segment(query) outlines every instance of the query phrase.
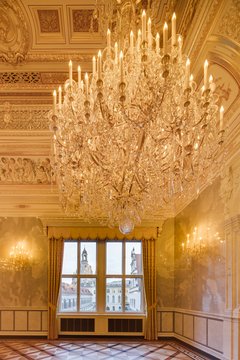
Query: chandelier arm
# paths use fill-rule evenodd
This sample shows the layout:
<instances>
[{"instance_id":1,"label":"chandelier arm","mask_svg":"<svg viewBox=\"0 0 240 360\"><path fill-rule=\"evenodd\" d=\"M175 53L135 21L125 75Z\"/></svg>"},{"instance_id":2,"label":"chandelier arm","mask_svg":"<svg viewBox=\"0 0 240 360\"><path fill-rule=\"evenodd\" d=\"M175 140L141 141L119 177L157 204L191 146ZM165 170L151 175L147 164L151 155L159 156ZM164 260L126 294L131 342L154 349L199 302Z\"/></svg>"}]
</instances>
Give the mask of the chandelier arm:
<instances>
[{"instance_id":1,"label":"chandelier arm","mask_svg":"<svg viewBox=\"0 0 240 360\"><path fill-rule=\"evenodd\" d=\"M144 130L143 130L140 136L139 143L141 144L138 146L138 150L135 160L135 164L139 164L139 161L143 146L146 139L145 132ZM137 166L135 166L135 171L132 177L132 178L129 189L128 193L131 194L132 189L134 181L134 180L136 177Z\"/></svg>"},{"instance_id":2,"label":"chandelier arm","mask_svg":"<svg viewBox=\"0 0 240 360\"><path fill-rule=\"evenodd\" d=\"M109 172L107 168L103 166L105 165L104 164L101 159L100 159L94 154L90 152L90 155L93 161L96 165L101 167L101 168L107 172Z\"/></svg>"},{"instance_id":3,"label":"chandelier arm","mask_svg":"<svg viewBox=\"0 0 240 360\"><path fill-rule=\"evenodd\" d=\"M102 118L106 121L111 125L112 125L110 121L109 120L110 116L112 119L112 115L109 109L109 108L105 102L101 99L99 101L99 106ZM106 109L106 115L105 113L104 109L105 111ZM102 107L105 106L105 108Z\"/></svg>"}]
</instances>

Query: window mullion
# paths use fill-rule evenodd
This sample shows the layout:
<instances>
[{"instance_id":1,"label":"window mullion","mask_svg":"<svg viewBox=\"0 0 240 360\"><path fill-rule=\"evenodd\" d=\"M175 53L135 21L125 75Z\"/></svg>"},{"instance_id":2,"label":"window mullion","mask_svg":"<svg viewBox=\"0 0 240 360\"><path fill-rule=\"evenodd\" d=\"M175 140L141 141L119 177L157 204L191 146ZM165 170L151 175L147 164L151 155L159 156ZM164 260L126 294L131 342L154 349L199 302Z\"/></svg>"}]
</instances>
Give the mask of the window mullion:
<instances>
[{"instance_id":1,"label":"window mullion","mask_svg":"<svg viewBox=\"0 0 240 360\"><path fill-rule=\"evenodd\" d=\"M80 275L79 277L80 271L80 241L78 241L77 246L77 312L80 312Z\"/></svg>"},{"instance_id":2,"label":"window mullion","mask_svg":"<svg viewBox=\"0 0 240 360\"><path fill-rule=\"evenodd\" d=\"M123 241L122 246L122 252L123 250L122 259L122 312L125 312L125 301L126 295L125 290L126 292L126 288L125 283L126 285L125 277L126 279L125 272L125 252L126 254L125 247L125 243L127 242Z\"/></svg>"}]
</instances>

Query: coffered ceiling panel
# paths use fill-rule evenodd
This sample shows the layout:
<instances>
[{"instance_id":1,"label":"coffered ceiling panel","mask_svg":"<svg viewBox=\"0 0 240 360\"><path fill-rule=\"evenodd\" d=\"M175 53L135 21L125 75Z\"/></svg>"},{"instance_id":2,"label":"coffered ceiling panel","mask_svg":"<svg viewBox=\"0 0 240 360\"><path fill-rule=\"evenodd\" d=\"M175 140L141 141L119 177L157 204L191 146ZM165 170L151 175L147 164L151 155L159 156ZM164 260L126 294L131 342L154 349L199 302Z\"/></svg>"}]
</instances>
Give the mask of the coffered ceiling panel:
<instances>
[{"instance_id":1,"label":"coffered ceiling panel","mask_svg":"<svg viewBox=\"0 0 240 360\"><path fill-rule=\"evenodd\" d=\"M101 47L104 40L102 36L100 36L98 18L93 16L95 3L94 1L50 1L52 2L44 1L29 0L21 2L27 14L30 27L35 30L32 34L32 51L43 49L49 52L55 49L60 49L60 52L75 48L81 49L86 53L87 49L97 48Z\"/></svg>"},{"instance_id":2,"label":"coffered ceiling panel","mask_svg":"<svg viewBox=\"0 0 240 360\"><path fill-rule=\"evenodd\" d=\"M63 16L63 6L29 6L29 7L34 25L34 30L33 37L34 35L33 42L33 49L40 45L45 45L50 44L57 47L59 43L60 44L66 44L67 42L65 31L65 28Z\"/></svg>"}]
</instances>

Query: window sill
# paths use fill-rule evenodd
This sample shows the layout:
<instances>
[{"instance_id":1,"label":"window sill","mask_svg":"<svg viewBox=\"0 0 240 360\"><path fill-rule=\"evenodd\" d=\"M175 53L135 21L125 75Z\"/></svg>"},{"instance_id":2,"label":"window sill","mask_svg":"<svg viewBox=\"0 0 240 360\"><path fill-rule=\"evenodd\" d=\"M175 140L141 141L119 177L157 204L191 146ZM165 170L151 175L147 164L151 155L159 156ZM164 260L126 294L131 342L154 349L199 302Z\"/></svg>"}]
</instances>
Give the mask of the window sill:
<instances>
[{"instance_id":1,"label":"window sill","mask_svg":"<svg viewBox=\"0 0 240 360\"><path fill-rule=\"evenodd\" d=\"M137 317L141 318L146 317L146 314L144 313L110 313L112 312L106 313L92 313L94 312L86 313L67 312L69 313L58 312L60 313L57 313L57 317L62 318L66 318L72 317L70 318L76 317L87 318L92 317L97 318L99 317L110 318L117 317L115 318L124 317L132 317L137 318Z\"/></svg>"}]
</instances>

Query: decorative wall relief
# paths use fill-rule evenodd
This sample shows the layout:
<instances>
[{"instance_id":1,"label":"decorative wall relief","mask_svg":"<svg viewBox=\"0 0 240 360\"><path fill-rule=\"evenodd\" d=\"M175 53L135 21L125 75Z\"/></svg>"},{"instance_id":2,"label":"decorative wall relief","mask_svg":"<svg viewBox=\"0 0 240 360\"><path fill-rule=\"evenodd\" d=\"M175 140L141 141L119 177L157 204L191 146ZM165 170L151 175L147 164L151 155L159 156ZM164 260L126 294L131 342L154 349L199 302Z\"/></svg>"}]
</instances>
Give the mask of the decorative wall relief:
<instances>
[{"instance_id":1,"label":"decorative wall relief","mask_svg":"<svg viewBox=\"0 0 240 360\"><path fill-rule=\"evenodd\" d=\"M227 2L231 4L226 12L225 12L221 22L219 22L218 33L222 36L224 35L234 40L239 43L240 43L240 34L239 30L240 26L240 15L239 17L240 9L240 4L239 0L230 0L232 1Z\"/></svg>"},{"instance_id":2,"label":"decorative wall relief","mask_svg":"<svg viewBox=\"0 0 240 360\"><path fill-rule=\"evenodd\" d=\"M0 61L10 63L15 65L23 61L28 51L29 45L29 35L25 18L20 6L19 5L17 0L2 0L0 3Z\"/></svg>"},{"instance_id":3,"label":"decorative wall relief","mask_svg":"<svg viewBox=\"0 0 240 360\"><path fill-rule=\"evenodd\" d=\"M58 10L53 9L50 9L46 10L38 10L38 16L40 25L40 29L42 33L51 33L60 32L60 28L59 15Z\"/></svg>"},{"instance_id":4,"label":"decorative wall relief","mask_svg":"<svg viewBox=\"0 0 240 360\"><path fill-rule=\"evenodd\" d=\"M218 105L223 105L224 107L225 112L229 109L239 95L239 86L236 80L235 79L224 67L217 64L212 64L210 67L210 71L213 76L216 86L216 90L215 90L218 96L219 96Z\"/></svg>"},{"instance_id":5,"label":"decorative wall relief","mask_svg":"<svg viewBox=\"0 0 240 360\"><path fill-rule=\"evenodd\" d=\"M182 33L183 38L187 38L186 37L191 25L198 6L199 2L198 0L193 0L187 2L186 8L184 12L184 16L180 24L180 27L178 31L181 35Z\"/></svg>"},{"instance_id":6,"label":"decorative wall relief","mask_svg":"<svg viewBox=\"0 0 240 360\"><path fill-rule=\"evenodd\" d=\"M0 130L49 130L49 122L48 115L50 108L46 106L47 107L26 107L13 105L6 101L0 108Z\"/></svg>"},{"instance_id":7,"label":"decorative wall relief","mask_svg":"<svg viewBox=\"0 0 240 360\"><path fill-rule=\"evenodd\" d=\"M98 32L98 19L94 18L93 14L95 10L88 9L84 10L84 9L72 10L73 32Z\"/></svg>"},{"instance_id":8,"label":"decorative wall relief","mask_svg":"<svg viewBox=\"0 0 240 360\"><path fill-rule=\"evenodd\" d=\"M30 266L15 268L0 268L0 306L2 307L41 306L47 306L47 275L48 241L47 237L43 234L43 230L41 221L35 218L1 218L0 225L0 260L9 258L12 249L20 242L24 241L26 248L31 254L32 260Z\"/></svg>"},{"instance_id":9,"label":"decorative wall relief","mask_svg":"<svg viewBox=\"0 0 240 360\"><path fill-rule=\"evenodd\" d=\"M49 158L39 158L35 159L24 157L0 157L0 183L3 184L51 184L53 181L53 172L50 160Z\"/></svg>"},{"instance_id":10,"label":"decorative wall relief","mask_svg":"<svg viewBox=\"0 0 240 360\"><path fill-rule=\"evenodd\" d=\"M174 284L175 290L175 307L193 310L209 312L219 314L223 313L225 304L225 248L224 225L224 206L219 195L220 189L220 179L217 179L214 184L210 186L201 193L197 200L192 201L175 219L175 280ZM193 242L189 245L190 251L186 251L187 241ZM202 246L204 245L200 251L199 241L202 241ZM183 242L185 248L183 249Z\"/></svg>"},{"instance_id":11,"label":"decorative wall relief","mask_svg":"<svg viewBox=\"0 0 240 360\"><path fill-rule=\"evenodd\" d=\"M38 72L3 72L1 73L0 74L0 84L26 84L24 83L31 84L40 84L42 83L41 78L41 74Z\"/></svg>"},{"instance_id":12,"label":"decorative wall relief","mask_svg":"<svg viewBox=\"0 0 240 360\"><path fill-rule=\"evenodd\" d=\"M240 214L240 163L236 161L236 162L232 164L227 167L222 175L221 182L220 192L219 193L222 200L224 204L224 210L225 216L226 218L234 216Z\"/></svg>"}]
</instances>

